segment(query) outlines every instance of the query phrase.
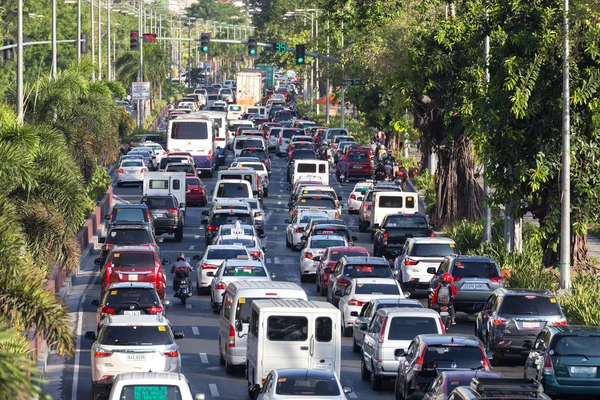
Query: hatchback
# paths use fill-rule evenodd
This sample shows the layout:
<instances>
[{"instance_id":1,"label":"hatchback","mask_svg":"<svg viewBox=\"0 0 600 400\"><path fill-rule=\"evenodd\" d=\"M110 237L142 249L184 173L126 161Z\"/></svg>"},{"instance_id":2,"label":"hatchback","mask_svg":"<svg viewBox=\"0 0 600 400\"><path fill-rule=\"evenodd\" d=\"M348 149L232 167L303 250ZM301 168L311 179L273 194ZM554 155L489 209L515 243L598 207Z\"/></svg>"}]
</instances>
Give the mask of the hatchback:
<instances>
[{"instance_id":1,"label":"hatchback","mask_svg":"<svg viewBox=\"0 0 600 400\"><path fill-rule=\"evenodd\" d=\"M326 235L314 235L309 238L300 255L300 274L301 282L306 282L309 276L316 276L317 267L319 264L322 256L326 249L330 247L344 246L348 246L348 243L344 236Z\"/></svg>"},{"instance_id":2,"label":"hatchback","mask_svg":"<svg viewBox=\"0 0 600 400\"><path fill-rule=\"evenodd\" d=\"M357 246L351 246L347 247L331 247L327 248L321 259L321 260L317 269L316 284L316 291L322 296L327 295L327 291L329 278L333 272L338 261L344 256L363 256L368 257L369 253L367 249Z\"/></svg>"}]
</instances>

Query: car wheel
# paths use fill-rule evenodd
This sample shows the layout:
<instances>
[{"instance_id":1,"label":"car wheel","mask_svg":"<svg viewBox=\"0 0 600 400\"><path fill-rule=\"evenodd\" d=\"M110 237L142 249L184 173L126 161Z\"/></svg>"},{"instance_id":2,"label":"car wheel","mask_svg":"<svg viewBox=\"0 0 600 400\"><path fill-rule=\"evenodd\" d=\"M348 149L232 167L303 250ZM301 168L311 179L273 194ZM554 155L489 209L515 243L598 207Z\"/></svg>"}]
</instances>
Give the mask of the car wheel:
<instances>
[{"instance_id":1,"label":"car wheel","mask_svg":"<svg viewBox=\"0 0 600 400\"><path fill-rule=\"evenodd\" d=\"M372 364L372 369L370 379L370 383L372 390L376 391L380 391L382 387L383 379L382 377L376 375L374 366Z\"/></svg>"},{"instance_id":2,"label":"car wheel","mask_svg":"<svg viewBox=\"0 0 600 400\"><path fill-rule=\"evenodd\" d=\"M291 244L291 247L292 251L297 252L301 251L301 247L297 246L298 245Z\"/></svg>"},{"instance_id":3,"label":"car wheel","mask_svg":"<svg viewBox=\"0 0 600 400\"><path fill-rule=\"evenodd\" d=\"M353 344L352 349L353 353L359 353L361 349L357 344L355 339L353 336Z\"/></svg>"},{"instance_id":4,"label":"car wheel","mask_svg":"<svg viewBox=\"0 0 600 400\"><path fill-rule=\"evenodd\" d=\"M302 274L301 273L300 281L301 279L301 283L306 283L307 280L306 275Z\"/></svg>"},{"instance_id":5,"label":"car wheel","mask_svg":"<svg viewBox=\"0 0 600 400\"><path fill-rule=\"evenodd\" d=\"M183 239L183 225L179 225L175 233L175 239L177 242L181 242Z\"/></svg>"},{"instance_id":6,"label":"car wheel","mask_svg":"<svg viewBox=\"0 0 600 400\"><path fill-rule=\"evenodd\" d=\"M404 392L402 391L400 391L399 384L399 380L396 376L394 388L395 399L398 400L405 400Z\"/></svg>"},{"instance_id":7,"label":"car wheel","mask_svg":"<svg viewBox=\"0 0 600 400\"><path fill-rule=\"evenodd\" d=\"M342 325L342 333L344 337L348 337L352 336L352 327L346 327L345 324L345 320Z\"/></svg>"},{"instance_id":8,"label":"car wheel","mask_svg":"<svg viewBox=\"0 0 600 400\"><path fill-rule=\"evenodd\" d=\"M201 288L199 283L197 280L196 285L197 289L197 293L198 295L202 295L202 288Z\"/></svg>"},{"instance_id":9,"label":"car wheel","mask_svg":"<svg viewBox=\"0 0 600 400\"><path fill-rule=\"evenodd\" d=\"M291 248L292 247L287 235L286 233L286 246L287 248Z\"/></svg>"},{"instance_id":10,"label":"car wheel","mask_svg":"<svg viewBox=\"0 0 600 400\"><path fill-rule=\"evenodd\" d=\"M361 378L363 381L367 381L369 380L371 376L371 372L366 368L366 365L364 359L364 354L361 354L361 364L360 368Z\"/></svg>"}]
</instances>

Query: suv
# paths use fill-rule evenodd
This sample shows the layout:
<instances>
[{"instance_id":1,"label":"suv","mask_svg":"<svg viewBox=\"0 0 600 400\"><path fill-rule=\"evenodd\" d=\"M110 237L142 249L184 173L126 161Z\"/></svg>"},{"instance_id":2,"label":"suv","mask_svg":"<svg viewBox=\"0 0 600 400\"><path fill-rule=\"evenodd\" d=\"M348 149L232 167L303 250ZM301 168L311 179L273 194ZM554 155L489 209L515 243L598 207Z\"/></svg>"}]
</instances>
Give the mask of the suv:
<instances>
[{"instance_id":1,"label":"suv","mask_svg":"<svg viewBox=\"0 0 600 400\"><path fill-rule=\"evenodd\" d=\"M181 242L183 239L184 220L185 210L174 195L147 195L142 197L141 203L146 205L149 208L153 218L154 228L157 235L165 233L174 234L176 242Z\"/></svg>"},{"instance_id":2,"label":"suv","mask_svg":"<svg viewBox=\"0 0 600 400\"><path fill-rule=\"evenodd\" d=\"M118 282L147 282L153 284L157 291L161 300L165 298L167 282L165 274L163 270L162 265L170 264L170 260L165 258L161 262L157 251L154 247L140 246L125 246L113 248L108 255L100 270L101 290L101 296L103 297L110 284ZM98 258L95 261L96 264L102 264Z\"/></svg>"},{"instance_id":3,"label":"suv","mask_svg":"<svg viewBox=\"0 0 600 400\"><path fill-rule=\"evenodd\" d=\"M493 258L482 256L460 255L451 255L446 257L437 269L433 267L428 268L427 272L431 274L435 274L430 281L429 292L431 294L440 282L443 274L448 272L454 277L454 285L458 291L454 299L454 307L456 311L462 311L469 314L474 314L481 310L484 305L493 291L499 288L503 288L505 284L504 279L498 266Z\"/></svg>"},{"instance_id":4,"label":"suv","mask_svg":"<svg viewBox=\"0 0 600 400\"><path fill-rule=\"evenodd\" d=\"M146 245L158 250L157 242L163 241L156 239L152 230L148 225L143 225L135 223L126 223L122 222L118 225L114 224L107 233L107 237L99 237L97 242L102 244L99 258L95 260L95 264L99 265L103 263L111 249L118 246Z\"/></svg>"},{"instance_id":5,"label":"suv","mask_svg":"<svg viewBox=\"0 0 600 400\"><path fill-rule=\"evenodd\" d=\"M381 191L401 191L401 188L394 183L380 183L375 186L364 193L363 198L361 205L359 209L359 228L360 232L367 232L370 226L373 203L373 193Z\"/></svg>"},{"instance_id":6,"label":"suv","mask_svg":"<svg viewBox=\"0 0 600 400\"><path fill-rule=\"evenodd\" d=\"M478 370L491 371L490 363L483 349L480 341L476 337L467 335L449 335L427 334L416 336L408 347L408 351L397 349L395 355L399 362L398 372L395 383L395 395L397 399L407 399L417 392L427 392L436 376L441 372L461 369L466 370ZM370 372L361 365L361 376L364 381L371 378Z\"/></svg>"},{"instance_id":7,"label":"suv","mask_svg":"<svg viewBox=\"0 0 600 400\"><path fill-rule=\"evenodd\" d=\"M362 355L364 367L370 372L372 389L376 391L380 390L384 379L389 379L395 377L398 371L398 362L394 355L396 349L402 349L407 350L412 340L417 336L423 334L445 334L445 329L437 312L429 309L392 308L378 310L367 328L363 325L359 327L364 333Z\"/></svg>"},{"instance_id":8,"label":"suv","mask_svg":"<svg viewBox=\"0 0 600 400\"><path fill-rule=\"evenodd\" d=\"M97 394L107 391L117 375L128 372L181 372L181 361L178 347L174 340L185 338L184 334L177 331L173 332L168 320L162 316L150 315L136 315L130 316L120 315L109 317L98 333L91 331L85 332L85 338L89 340L96 340L91 349L92 394L95 399Z\"/></svg>"},{"instance_id":9,"label":"suv","mask_svg":"<svg viewBox=\"0 0 600 400\"><path fill-rule=\"evenodd\" d=\"M348 166L348 178L365 178L370 179L372 175L372 163L369 150L353 150L348 152L346 159Z\"/></svg>"},{"instance_id":10,"label":"suv","mask_svg":"<svg viewBox=\"0 0 600 400\"><path fill-rule=\"evenodd\" d=\"M545 326L563 326L567 324L567 320L561 309L557 299L550 290L508 289L498 289L491 294L476 319L475 334L485 343L487 351L493 351L495 363L507 353L527 354L541 331Z\"/></svg>"},{"instance_id":11,"label":"suv","mask_svg":"<svg viewBox=\"0 0 600 400\"><path fill-rule=\"evenodd\" d=\"M348 242L350 246L354 246L354 241L358 240L357 236L352 236L349 228L344 224L333 224L321 223L312 226L301 238L304 243L312 236L317 235L330 235L341 236L345 238Z\"/></svg>"},{"instance_id":12,"label":"suv","mask_svg":"<svg viewBox=\"0 0 600 400\"><path fill-rule=\"evenodd\" d=\"M328 280L327 299L332 304L337 305L345 289L350 283L351 279L358 278L392 278L393 274L388 262L383 257L363 256L343 256L337 263L334 270L331 274Z\"/></svg>"},{"instance_id":13,"label":"suv","mask_svg":"<svg viewBox=\"0 0 600 400\"><path fill-rule=\"evenodd\" d=\"M115 204L110 213L105 215L105 231L108 232L112 224L120 222L134 223L146 225L153 229L153 222L151 214L145 204Z\"/></svg>"},{"instance_id":14,"label":"suv","mask_svg":"<svg viewBox=\"0 0 600 400\"><path fill-rule=\"evenodd\" d=\"M477 377L472 380L469 386L460 386L453 390L447 400L474 400L478 399L525 400L548 400L552 399L548 395L544 394L540 383L533 381L522 379L502 379Z\"/></svg>"}]
</instances>

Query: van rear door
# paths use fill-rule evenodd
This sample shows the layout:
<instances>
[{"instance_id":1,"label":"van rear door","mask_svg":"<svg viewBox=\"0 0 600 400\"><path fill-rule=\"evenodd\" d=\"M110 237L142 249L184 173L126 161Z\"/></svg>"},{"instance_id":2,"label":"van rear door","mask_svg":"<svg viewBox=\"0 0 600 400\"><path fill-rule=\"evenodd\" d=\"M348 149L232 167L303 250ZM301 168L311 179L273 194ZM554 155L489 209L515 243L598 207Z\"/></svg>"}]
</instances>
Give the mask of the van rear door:
<instances>
[{"instance_id":1,"label":"van rear door","mask_svg":"<svg viewBox=\"0 0 600 400\"><path fill-rule=\"evenodd\" d=\"M336 344L336 336L334 336L334 326L335 322L330 315L326 314L314 317L311 340L310 353L310 357L311 361L308 369L325 370L336 372L336 363L338 347Z\"/></svg>"}]
</instances>

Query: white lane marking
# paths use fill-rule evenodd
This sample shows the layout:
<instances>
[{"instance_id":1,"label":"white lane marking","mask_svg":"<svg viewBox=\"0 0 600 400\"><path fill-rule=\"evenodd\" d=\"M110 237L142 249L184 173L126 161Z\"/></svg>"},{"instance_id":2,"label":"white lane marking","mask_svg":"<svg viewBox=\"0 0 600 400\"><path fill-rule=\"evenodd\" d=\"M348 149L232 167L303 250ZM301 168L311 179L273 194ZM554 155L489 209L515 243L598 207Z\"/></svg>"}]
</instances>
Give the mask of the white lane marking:
<instances>
[{"instance_id":1,"label":"white lane marking","mask_svg":"<svg viewBox=\"0 0 600 400\"><path fill-rule=\"evenodd\" d=\"M278 201L277 204L280 205L283 203L280 201Z\"/></svg>"},{"instance_id":2,"label":"white lane marking","mask_svg":"<svg viewBox=\"0 0 600 400\"><path fill-rule=\"evenodd\" d=\"M209 384L209 387L211 394L212 397L219 397L219 392L216 384Z\"/></svg>"},{"instance_id":3,"label":"white lane marking","mask_svg":"<svg viewBox=\"0 0 600 400\"><path fill-rule=\"evenodd\" d=\"M274 263L277 264L281 264L281 259L280 261L279 257L274 257Z\"/></svg>"},{"instance_id":4,"label":"white lane marking","mask_svg":"<svg viewBox=\"0 0 600 400\"><path fill-rule=\"evenodd\" d=\"M199 335L199 328L195 326L192 326L191 328L194 335Z\"/></svg>"},{"instance_id":5,"label":"white lane marking","mask_svg":"<svg viewBox=\"0 0 600 400\"><path fill-rule=\"evenodd\" d=\"M281 199L281 195L277 195L277 198L280 199Z\"/></svg>"},{"instance_id":6,"label":"white lane marking","mask_svg":"<svg viewBox=\"0 0 600 400\"><path fill-rule=\"evenodd\" d=\"M267 264L271 264L272 262L271 258L267 258L266 261Z\"/></svg>"},{"instance_id":7,"label":"white lane marking","mask_svg":"<svg viewBox=\"0 0 600 400\"><path fill-rule=\"evenodd\" d=\"M279 192L283 193L283 189L279 189Z\"/></svg>"},{"instance_id":8,"label":"white lane marking","mask_svg":"<svg viewBox=\"0 0 600 400\"><path fill-rule=\"evenodd\" d=\"M202 363L204 364L208 364L209 363L208 358L206 353L199 353L200 358Z\"/></svg>"},{"instance_id":9,"label":"white lane marking","mask_svg":"<svg viewBox=\"0 0 600 400\"><path fill-rule=\"evenodd\" d=\"M190 245L189 248L189 250L194 250L195 246L196 245Z\"/></svg>"},{"instance_id":10,"label":"white lane marking","mask_svg":"<svg viewBox=\"0 0 600 400\"><path fill-rule=\"evenodd\" d=\"M193 308L192 307L192 304L188 304L190 303L186 304L186 308L189 309Z\"/></svg>"},{"instance_id":11,"label":"white lane marking","mask_svg":"<svg viewBox=\"0 0 600 400\"><path fill-rule=\"evenodd\" d=\"M351 392L346 395L350 398L356 399L357 397L356 393L352 392Z\"/></svg>"},{"instance_id":12,"label":"white lane marking","mask_svg":"<svg viewBox=\"0 0 600 400\"><path fill-rule=\"evenodd\" d=\"M199 239L200 237L200 235L195 235L194 239Z\"/></svg>"},{"instance_id":13,"label":"white lane marking","mask_svg":"<svg viewBox=\"0 0 600 400\"><path fill-rule=\"evenodd\" d=\"M277 225L276 227L275 225L273 228L274 231L277 231L278 229Z\"/></svg>"}]
</instances>

